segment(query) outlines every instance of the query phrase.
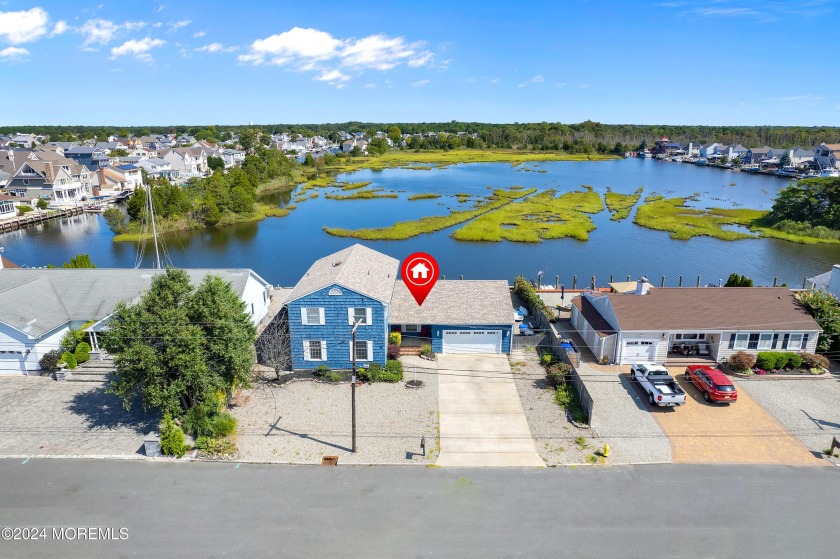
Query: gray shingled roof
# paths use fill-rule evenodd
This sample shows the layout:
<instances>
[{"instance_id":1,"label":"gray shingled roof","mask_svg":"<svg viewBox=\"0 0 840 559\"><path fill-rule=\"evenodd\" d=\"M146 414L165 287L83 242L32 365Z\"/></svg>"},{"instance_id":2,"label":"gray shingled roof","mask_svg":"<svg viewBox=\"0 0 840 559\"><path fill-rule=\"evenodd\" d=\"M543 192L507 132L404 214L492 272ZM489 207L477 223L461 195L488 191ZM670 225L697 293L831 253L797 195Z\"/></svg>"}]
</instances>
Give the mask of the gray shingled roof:
<instances>
[{"instance_id":1,"label":"gray shingled roof","mask_svg":"<svg viewBox=\"0 0 840 559\"><path fill-rule=\"evenodd\" d=\"M421 306L417 305L416 301L402 281L398 281L394 290L389 320L390 324L484 325L506 325L514 323L512 300L508 283L503 280L440 280L435 285Z\"/></svg>"},{"instance_id":2,"label":"gray shingled roof","mask_svg":"<svg viewBox=\"0 0 840 559\"><path fill-rule=\"evenodd\" d=\"M131 269L4 269L0 270L0 321L36 339L72 321L100 320L110 315L121 301L130 302L136 299L150 287L152 277L163 270ZM234 291L241 296L251 271L247 269L187 269L192 283L196 287L207 274L214 274L231 283Z\"/></svg>"},{"instance_id":3,"label":"gray shingled roof","mask_svg":"<svg viewBox=\"0 0 840 559\"><path fill-rule=\"evenodd\" d=\"M387 304L391 301L399 266L398 260L359 244L354 245L316 261L298 282L286 301L289 302L334 284L339 285Z\"/></svg>"}]
</instances>

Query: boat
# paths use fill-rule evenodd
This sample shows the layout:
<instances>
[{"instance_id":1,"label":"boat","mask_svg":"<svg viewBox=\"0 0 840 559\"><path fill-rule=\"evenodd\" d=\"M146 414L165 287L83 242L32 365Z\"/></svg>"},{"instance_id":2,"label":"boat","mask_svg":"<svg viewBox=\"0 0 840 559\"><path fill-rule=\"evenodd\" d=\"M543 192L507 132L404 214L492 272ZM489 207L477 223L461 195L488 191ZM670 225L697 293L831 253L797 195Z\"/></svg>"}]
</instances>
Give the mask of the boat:
<instances>
[{"instance_id":1,"label":"boat","mask_svg":"<svg viewBox=\"0 0 840 559\"><path fill-rule=\"evenodd\" d=\"M773 173L777 176L790 177L799 177L800 175L796 167L790 166L785 166Z\"/></svg>"},{"instance_id":2,"label":"boat","mask_svg":"<svg viewBox=\"0 0 840 559\"><path fill-rule=\"evenodd\" d=\"M700 166L704 166L708 165L708 160L704 158L699 158L694 161L694 164Z\"/></svg>"},{"instance_id":3,"label":"boat","mask_svg":"<svg viewBox=\"0 0 840 559\"><path fill-rule=\"evenodd\" d=\"M840 177L840 169L838 169L826 168L821 171L818 176L821 177Z\"/></svg>"},{"instance_id":4,"label":"boat","mask_svg":"<svg viewBox=\"0 0 840 559\"><path fill-rule=\"evenodd\" d=\"M641 158L650 158L651 156L650 151L646 149L638 152L638 157Z\"/></svg>"},{"instance_id":5,"label":"boat","mask_svg":"<svg viewBox=\"0 0 840 559\"><path fill-rule=\"evenodd\" d=\"M83 211L87 213L104 213L105 209L106 209L104 206L100 205L91 205L83 208Z\"/></svg>"}]
</instances>

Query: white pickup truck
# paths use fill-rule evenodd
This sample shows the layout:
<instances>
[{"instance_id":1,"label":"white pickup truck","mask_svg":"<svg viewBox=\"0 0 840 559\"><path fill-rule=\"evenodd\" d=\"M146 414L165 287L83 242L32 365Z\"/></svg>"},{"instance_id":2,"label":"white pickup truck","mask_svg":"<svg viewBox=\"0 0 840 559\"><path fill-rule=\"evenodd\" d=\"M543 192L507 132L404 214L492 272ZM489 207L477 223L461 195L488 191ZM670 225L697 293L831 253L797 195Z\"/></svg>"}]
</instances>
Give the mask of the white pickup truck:
<instances>
[{"instance_id":1,"label":"white pickup truck","mask_svg":"<svg viewBox=\"0 0 840 559\"><path fill-rule=\"evenodd\" d=\"M673 407L682 405L686 403L686 394L665 368L654 363L642 362L631 365L631 374L633 379L639 382L648 395L648 400L652 405Z\"/></svg>"}]
</instances>

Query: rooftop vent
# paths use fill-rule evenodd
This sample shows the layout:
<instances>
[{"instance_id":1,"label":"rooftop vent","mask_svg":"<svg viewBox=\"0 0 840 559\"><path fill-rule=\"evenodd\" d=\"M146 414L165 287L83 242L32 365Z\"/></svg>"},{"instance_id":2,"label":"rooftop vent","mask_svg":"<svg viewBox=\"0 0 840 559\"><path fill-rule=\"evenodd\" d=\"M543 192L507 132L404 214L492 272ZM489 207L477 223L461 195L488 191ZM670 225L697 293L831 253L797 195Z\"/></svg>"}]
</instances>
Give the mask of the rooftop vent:
<instances>
[{"instance_id":1,"label":"rooftop vent","mask_svg":"<svg viewBox=\"0 0 840 559\"><path fill-rule=\"evenodd\" d=\"M336 262L332 263L332 267L336 267L342 264L341 260Z\"/></svg>"}]
</instances>

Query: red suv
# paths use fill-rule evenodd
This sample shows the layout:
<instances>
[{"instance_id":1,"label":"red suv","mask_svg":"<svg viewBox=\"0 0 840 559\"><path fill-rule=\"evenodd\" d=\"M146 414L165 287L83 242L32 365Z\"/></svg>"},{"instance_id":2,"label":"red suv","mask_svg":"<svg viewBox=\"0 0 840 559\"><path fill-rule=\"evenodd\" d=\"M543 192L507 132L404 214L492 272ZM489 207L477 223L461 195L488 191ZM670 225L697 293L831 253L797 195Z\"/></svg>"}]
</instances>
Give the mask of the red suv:
<instances>
[{"instance_id":1,"label":"red suv","mask_svg":"<svg viewBox=\"0 0 840 559\"><path fill-rule=\"evenodd\" d=\"M703 365L691 365L686 368L685 374L686 380L690 381L701 391L706 402L727 403L733 402L737 400L737 392L732 382L719 370Z\"/></svg>"}]
</instances>

